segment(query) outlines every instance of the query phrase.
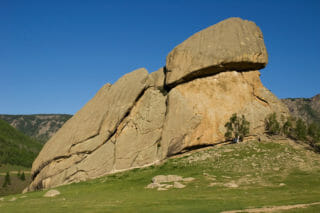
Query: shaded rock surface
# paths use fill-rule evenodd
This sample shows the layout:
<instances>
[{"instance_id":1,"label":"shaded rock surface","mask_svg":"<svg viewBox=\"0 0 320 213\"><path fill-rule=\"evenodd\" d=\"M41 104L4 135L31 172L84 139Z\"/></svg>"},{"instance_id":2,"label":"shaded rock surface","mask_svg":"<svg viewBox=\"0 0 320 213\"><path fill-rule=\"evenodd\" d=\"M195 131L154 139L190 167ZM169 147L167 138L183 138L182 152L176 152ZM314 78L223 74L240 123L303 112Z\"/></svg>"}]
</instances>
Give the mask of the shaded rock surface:
<instances>
[{"instance_id":1,"label":"shaded rock surface","mask_svg":"<svg viewBox=\"0 0 320 213\"><path fill-rule=\"evenodd\" d=\"M168 56L166 68L162 68L150 74L143 68L134 71L122 77L113 85L107 84L100 89L94 98L90 101L65 124L46 144L33 164L32 171L32 181L27 190L31 191L95 178L108 174L135 168L139 168L151 165L163 160L170 156L197 147L211 145L225 141L224 135L225 131L224 125L233 113L243 114L250 122L250 135L264 134L264 120L267 114L274 112L287 116L287 108L268 90L261 83L258 70L267 64L267 55L260 30L254 23L237 18L226 20L195 35L179 46ZM172 175L155 177L152 184L147 187L165 190L175 185L162 182L175 182L176 187L183 187L181 181L185 180L181 177ZM191 73L196 73L192 79L185 79ZM193 57L184 57L184 50ZM184 182L192 181L191 177ZM237 66L224 66L232 64Z\"/></svg>"}]
</instances>

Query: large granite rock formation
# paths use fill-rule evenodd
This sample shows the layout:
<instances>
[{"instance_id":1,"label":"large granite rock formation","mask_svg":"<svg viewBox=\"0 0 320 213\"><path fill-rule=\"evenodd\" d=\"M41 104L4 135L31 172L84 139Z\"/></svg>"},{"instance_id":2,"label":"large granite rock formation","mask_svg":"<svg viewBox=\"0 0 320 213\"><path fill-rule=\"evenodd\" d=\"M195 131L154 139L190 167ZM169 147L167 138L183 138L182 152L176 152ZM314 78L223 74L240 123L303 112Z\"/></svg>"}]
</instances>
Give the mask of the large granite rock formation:
<instances>
[{"instance_id":1,"label":"large granite rock formation","mask_svg":"<svg viewBox=\"0 0 320 213\"><path fill-rule=\"evenodd\" d=\"M253 22L245 21L238 18L231 18L198 33L188 39L177 47L168 55L166 67L150 74L144 69L134 71L122 77L113 85L107 84L101 88L94 98L90 101L65 124L46 144L33 164L32 171L32 182L27 190L33 190L52 187L99 177L104 175L134 168L144 167L161 161L172 155L200 146L213 145L224 141L225 124L233 113L244 114L250 123L250 135L257 136L264 133L264 118L270 113L275 112L286 116L288 112L287 108L268 90L263 86L259 78L260 73L257 69L263 68L267 62L267 55L261 32Z\"/></svg>"}]
</instances>

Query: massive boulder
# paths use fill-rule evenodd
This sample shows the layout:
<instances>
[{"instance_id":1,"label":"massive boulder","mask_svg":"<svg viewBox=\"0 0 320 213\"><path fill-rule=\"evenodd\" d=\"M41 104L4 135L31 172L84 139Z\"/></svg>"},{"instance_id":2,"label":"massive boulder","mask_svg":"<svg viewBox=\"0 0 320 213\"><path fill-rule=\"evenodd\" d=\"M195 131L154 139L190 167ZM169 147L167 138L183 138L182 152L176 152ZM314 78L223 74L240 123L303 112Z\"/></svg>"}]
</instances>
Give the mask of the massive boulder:
<instances>
[{"instance_id":1,"label":"massive boulder","mask_svg":"<svg viewBox=\"0 0 320 213\"><path fill-rule=\"evenodd\" d=\"M201 76L211 75L222 71L235 70L239 71L256 70L264 68L268 61L267 53L264 42L262 33L255 23L250 21L239 19L241 18L230 18L215 25L209 27L195 34L179 45L172 50L167 57L166 66L167 71L166 82L171 87L185 81L188 81Z\"/></svg>"},{"instance_id":2,"label":"massive boulder","mask_svg":"<svg viewBox=\"0 0 320 213\"><path fill-rule=\"evenodd\" d=\"M199 147L207 145L213 145L225 141L224 135L226 131L224 126L229 120L233 113L240 115L244 115L250 123L250 134L258 137L264 133L264 123L266 115L275 112L279 115L287 116L288 109L268 90L262 84L259 77L260 75L259 71L242 72L232 71L228 71L204 78L200 78L184 84L178 85L169 92L168 97L168 104L167 115L163 130L162 141L163 154L169 156L194 147Z\"/></svg>"},{"instance_id":3,"label":"massive boulder","mask_svg":"<svg viewBox=\"0 0 320 213\"><path fill-rule=\"evenodd\" d=\"M206 29L196 34L175 48L167 57L167 65L157 71L150 74L143 68L134 71L122 77L113 85L107 84L101 88L94 98L90 101L65 124L46 144L33 164L32 171L32 181L27 190L31 191L95 178L108 174L135 168L139 168L151 165L161 161L170 156L199 147L225 142L225 124L233 113L245 115L250 124L250 136L258 136L264 134L264 121L266 116L273 112L286 116L288 112L287 108L268 90L261 83L259 70L267 64L267 55L261 32L253 22L245 21L238 18L231 18Z\"/></svg>"}]
</instances>

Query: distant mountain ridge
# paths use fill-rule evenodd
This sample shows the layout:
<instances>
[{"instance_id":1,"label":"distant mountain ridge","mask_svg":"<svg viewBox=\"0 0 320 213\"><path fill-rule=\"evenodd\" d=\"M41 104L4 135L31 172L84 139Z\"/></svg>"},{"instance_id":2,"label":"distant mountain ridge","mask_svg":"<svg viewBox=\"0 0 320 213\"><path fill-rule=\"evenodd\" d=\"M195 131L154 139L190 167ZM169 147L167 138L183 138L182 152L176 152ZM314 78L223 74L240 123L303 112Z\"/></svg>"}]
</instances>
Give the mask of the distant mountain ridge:
<instances>
[{"instance_id":1,"label":"distant mountain ridge","mask_svg":"<svg viewBox=\"0 0 320 213\"><path fill-rule=\"evenodd\" d=\"M293 117L297 117L302 119L308 123L316 123L320 125L320 94L318 94L310 98L290 98L282 99L283 103L289 108L290 113Z\"/></svg>"},{"instance_id":2,"label":"distant mountain ridge","mask_svg":"<svg viewBox=\"0 0 320 213\"><path fill-rule=\"evenodd\" d=\"M18 165L26 167L31 167L33 161L38 154L42 147L41 143L27 136L20 132L16 129L11 126L6 122L0 118L0 165L5 164Z\"/></svg>"},{"instance_id":3,"label":"distant mountain ridge","mask_svg":"<svg viewBox=\"0 0 320 213\"><path fill-rule=\"evenodd\" d=\"M57 132L66 121L72 117L72 115L66 114L34 114L32 115L0 115L0 119L2 119L7 122L12 126L26 135L30 136L30 137L35 139L43 144L55 133Z\"/></svg>"}]
</instances>

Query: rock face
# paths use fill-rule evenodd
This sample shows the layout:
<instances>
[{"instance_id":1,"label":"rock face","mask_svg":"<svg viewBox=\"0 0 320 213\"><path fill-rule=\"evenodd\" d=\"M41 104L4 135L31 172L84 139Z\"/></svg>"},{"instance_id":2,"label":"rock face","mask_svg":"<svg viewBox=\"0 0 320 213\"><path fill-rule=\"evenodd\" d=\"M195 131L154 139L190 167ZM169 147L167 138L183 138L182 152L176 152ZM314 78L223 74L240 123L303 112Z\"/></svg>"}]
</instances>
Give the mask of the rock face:
<instances>
[{"instance_id":1,"label":"rock face","mask_svg":"<svg viewBox=\"0 0 320 213\"><path fill-rule=\"evenodd\" d=\"M196 34L181 44L172 51L167 58L167 67L162 68L150 74L144 69L138 69L122 77L113 85L107 84L101 88L94 98L90 101L65 124L46 144L33 164L32 171L32 182L27 190L31 191L99 177L104 175L134 168L138 168L154 164L165 159L169 156L198 147L224 142L225 124L233 113L244 114L250 123L250 135L261 135L264 131L264 119L270 113L275 112L286 116L288 112L287 108L268 90L262 85L259 77L260 73L257 69L263 68L267 62L267 55L260 30L253 22L245 21L238 18L231 18Z\"/></svg>"},{"instance_id":2,"label":"rock face","mask_svg":"<svg viewBox=\"0 0 320 213\"><path fill-rule=\"evenodd\" d=\"M166 83L169 85L175 85L185 81L191 80L197 77L215 74L215 73L230 70L246 71L251 70L257 70L265 67L268 61L267 52L264 43L262 34L260 30L254 22L249 21L238 18L230 18L217 24L207 28L195 34L172 50L167 57L166 67L167 71Z\"/></svg>"},{"instance_id":3,"label":"rock face","mask_svg":"<svg viewBox=\"0 0 320 213\"><path fill-rule=\"evenodd\" d=\"M164 126L162 141L164 155L172 155L182 151L182 150L194 147L213 144L223 141L226 130L224 126L229 120L233 113L243 114L250 123L250 133L255 135L264 133L264 122L266 115L275 112L279 115L282 114L286 117L287 111L285 106L281 104L277 98L261 84L259 71L243 72L230 71L224 72L208 77L196 79L190 82L176 86L168 93L168 112Z\"/></svg>"}]
</instances>

